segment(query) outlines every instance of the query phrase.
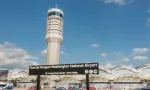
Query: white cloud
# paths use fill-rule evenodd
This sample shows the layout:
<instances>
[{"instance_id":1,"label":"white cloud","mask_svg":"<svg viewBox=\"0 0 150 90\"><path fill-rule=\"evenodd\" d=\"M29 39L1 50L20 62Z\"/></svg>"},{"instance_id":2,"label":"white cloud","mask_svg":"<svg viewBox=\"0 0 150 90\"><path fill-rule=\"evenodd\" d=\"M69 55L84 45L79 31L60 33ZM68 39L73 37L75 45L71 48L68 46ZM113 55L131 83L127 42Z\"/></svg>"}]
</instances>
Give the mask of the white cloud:
<instances>
[{"instance_id":1,"label":"white cloud","mask_svg":"<svg viewBox=\"0 0 150 90\"><path fill-rule=\"evenodd\" d=\"M0 62L0 67L11 68L17 68L17 67L21 68L28 67L30 65L35 65L39 63L36 62L32 60L39 59L36 57L34 57L28 54L28 52L20 48L15 46L14 44L7 42L3 43L5 44L0 44L0 60L1 64Z\"/></svg>"},{"instance_id":2,"label":"white cloud","mask_svg":"<svg viewBox=\"0 0 150 90\"><path fill-rule=\"evenodd\" d=\"M108 62L105 66L105 67L110 68L116 67L115 66L109 63Z\"/></svg>"},{"instance_id":3,"label":"white cloud","mask_svg":"<svg viewBox=\"0 0 150 90\"><path fill-rule=\"evenodd\" d=\"M148 11L147 9L147 13L150 13L150 8Z\"/></svg>"},{"instance_id":4,"label":"white cloud","mask_svg":"<svg viewBox=\"0 0 150 90\"><path fill-rule=\"evenodd\" d=\"M131 60L128 58L123 58L122 60L125 62L129 62Z\"/></svg>"},{"instance_id":5,"label":"white cloud","mask_svg":"<svg viewBox=\"0 0 150 90\"><path fill-rule=\"evenodd\" d=\"M107 63L104 67L110 68L114 68L115 67L119 65L110 64L112 63ZM131 65L121 65L120 63L120 66L128 66L133 68L135 66Z\"/></svg>"},{"instance_id":6,"label":"white cloud","mask_svg":"<svg viewBox=\"0 0 150 90\"><path fill-rule=\"evenodd\" d=\"M125 5L124 0L104 0L105 3L114 3L120 5L124 5L124 3Z\"/></svg>"},{"instance_id":7,"label":"white cloud","mask_svg":"<svg viewBox=\"0 0 150 90\"><path fill-rule=\"evenodd\" d=\"M123 54L121 53L116 51L116 52L113 53L113 55L114 55L118 57L119 57Z\"/></svg>"},{"instance_id":8,"label":"white cloud","mask_svg":"<svg viewBox=\"0 0 150 90\"><path fill-rule=\"evenodd\" d=\"M133 50L133 54L143 54L148 52L150 50L147 48L134 48Z\"/></svg>"},{"instance_id":9,"label":"white cloud","mask_svg":"<svg viewBox=\"0 0 150 90\"><path fill-rule=\"evenodd\" d=\"M65 52L64 51L60 51L60 54L65 54Z\"/></svg>"},{"instance_id":10,"label":"white cloud","mask_svg":"<svg viewBox=\"0 0 150 90\"><path fill-rule=\"evenodd\" d=\"M150 16L147 21L147 25L145 26L150 26Z\"/></svg>"},{"instance_id":11,"label":"white cloud","mask_svg":"<svg viewBox=\"0 0 150 90\"><path fill-rule=\"evenodd\" d=\"M47 52L47 49L46 49L42 51L41 50L41 54L45 56ZM64 51L60 51L60 54L65 54L65 52Z\"/></svg>"},{"instance_id":12,"label":"white cloud","mask_svg":"<svg viewBox=\"0 0 150 90\"><path fill-rule=\"evenodd\" d=\"M149 58L146 56L136 56L132 59L137 60L147 60Z\"/></svg>"},{"instance_id":13,"label":"white cloud","mask_svg":"<svg viewBox=\"0 0 150 90\"><path fill-rule=\"evenodd\" d=\"M131 65L128 65L128 66L133 68L135 66Z\"/></svg>"},{"instance_id":14,"label":"white cloud","mask_svg":"<svg viewBox=\"0 0 150 90\"><path fill-rule=\"evenodd\" d=\"M103 0L105 4L106 3L114 3L118 5L125 5L127 1L129 4L130 4L134 2L134 0Z\"/></svg>"},{"instance_id":15,"label":"white cloud","mask_svg":"<svg viewBox=\"0 0 150 90\"><path fill-rule=\"evenodd\" d=\"M107 55L107 53L102 53L101 55L102 57L106 57Z\"/></svg>"},{"instance_id":16,"label":"white cloud","mask_svg":"<svg viewBox=\"0 0 150 90\"><path fill-rule=\"evenodd\" d=\"M47 51L47 49L46 49L42 51L41 52L42 55L46 55Z\"/></svg>"},{"instance_id":17,"label":"white cloud","mask_svg":"<svg viewBox=\"0 0 150 90\"><path fill-rule=\"evenodd\" d=\"M147 21L147 22L146 26L150 26L150 16ZM146 11L148 12L146 13L149 13L150 15L150 9Z\"/></svg>"},{"instance_id":18,"label":"white cloud","mask_svg":"<svg viewBox=\"0 0 150 90\"><path fill-rule=\"evenodd\" d=\"M97 44L92 44L91 47L99 47L99 45Z\"/></svg>"},{"instance_id":19,"label":"white cloud","mask_svg":"<svg viewBox=\"0 0 150 90\"><path fill-rule=\"evenodd\" d=\"M134 0L130 0L129 3L129 4L133 3Z\"/></svg>"}]
</instances>

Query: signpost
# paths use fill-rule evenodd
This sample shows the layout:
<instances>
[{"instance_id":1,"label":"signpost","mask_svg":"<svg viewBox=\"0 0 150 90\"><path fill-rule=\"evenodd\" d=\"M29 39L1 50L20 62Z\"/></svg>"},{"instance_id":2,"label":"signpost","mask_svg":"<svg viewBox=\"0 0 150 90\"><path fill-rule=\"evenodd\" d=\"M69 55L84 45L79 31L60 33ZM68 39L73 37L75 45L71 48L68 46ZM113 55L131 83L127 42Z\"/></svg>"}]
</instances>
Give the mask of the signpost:
<instances>
[{"instance_id":1,"label":"signpost","mask_svg":"<svg viewBox=\"0 0 150 90\"><path fill-rule=\"evenodd\" d=\"M73 75L82 74L86 74L86 80L87 90L89 90L89 74L99 74L99 69L98 71L99 66L98 63L80 63L76 64L66 64L50 65L39 65L29 66L29 75L38 75L37 82L37 90L39 90L40 81L39 77L40 79L40 75Z\"/></svg>"}]
</instances>

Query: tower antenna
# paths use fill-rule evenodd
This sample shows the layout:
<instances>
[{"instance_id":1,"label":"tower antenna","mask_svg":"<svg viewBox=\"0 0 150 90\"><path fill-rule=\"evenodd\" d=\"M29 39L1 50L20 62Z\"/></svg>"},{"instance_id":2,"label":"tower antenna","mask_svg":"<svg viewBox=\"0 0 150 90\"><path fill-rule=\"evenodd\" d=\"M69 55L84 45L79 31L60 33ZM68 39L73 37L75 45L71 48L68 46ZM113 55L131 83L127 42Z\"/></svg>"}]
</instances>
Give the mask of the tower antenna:
<instances>
[{"instance_id":1,"label":"tower antenna","mask_svg":"<svg viewBox=\"0 0 150 90\"><path fill-rule=\"evenodd\" d=\"M49 8L50 10L50 6L49 4Z\"/></svg>"},{"instance_id":2,"label":"tower antenna","mask_svg":"<svg viewBox=\"0 0 150 90\"><path fill-rule=\"evenodd\" d=\"M58 8L58 5L56 3L56 8Z\"/></svg>"}]
</instances>

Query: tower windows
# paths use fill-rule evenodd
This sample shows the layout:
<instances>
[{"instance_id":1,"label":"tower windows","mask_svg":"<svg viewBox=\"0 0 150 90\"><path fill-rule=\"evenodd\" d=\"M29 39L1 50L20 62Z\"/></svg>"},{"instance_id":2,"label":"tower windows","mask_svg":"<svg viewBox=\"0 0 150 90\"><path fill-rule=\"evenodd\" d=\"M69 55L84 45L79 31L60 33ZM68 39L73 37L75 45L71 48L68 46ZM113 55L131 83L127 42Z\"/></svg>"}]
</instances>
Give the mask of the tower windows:
<instances>
[{"instance_id":1,"label":"tower windows","mask_svg":"<svg viewBox=\"0 0 150 90\"><path fill-rule=\"evenodd\" d=\"M47 15L49 16L56 15L61 17L62 19L63 17L63 15L61 13L57 12L51 12Z\"/></svg>"}]
</instances>

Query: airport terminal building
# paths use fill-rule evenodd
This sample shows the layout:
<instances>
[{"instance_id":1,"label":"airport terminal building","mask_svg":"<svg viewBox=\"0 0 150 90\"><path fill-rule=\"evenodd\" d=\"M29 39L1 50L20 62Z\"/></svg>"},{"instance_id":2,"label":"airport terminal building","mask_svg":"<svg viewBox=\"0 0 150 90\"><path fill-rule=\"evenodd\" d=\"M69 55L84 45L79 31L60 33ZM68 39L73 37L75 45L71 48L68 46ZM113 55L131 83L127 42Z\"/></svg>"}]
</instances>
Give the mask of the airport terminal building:
<instances>
[{"instance_id":1,"label":"airport terminal building","mask_svg":"<svg viewBox=\"0 0 150 90\"><path fill-rule=\"evenodd\" d=\"M130 88L131 89L138 89L147 87L149 85L150 77L150 65L141 65L141 66L134 68L135 67L125 66L119 66L111 68L107 68L103 66L99 66L99 75L89 75L90 79L89 77L90 86L94 87L101 90L101 89L106 88L112 87L116 89ZM48 76L41 76L41 85L43 85L45 87L57 87L61 86L76 85L82 84L84 88L84 86L86 77L85 75L48 75L50 76L46 75ZM35 80L36 82L36 76L29 76L28 74L28 70L23 70L16 69L12 70L9 70L8 76L7 79L10 80L17 80L18 82L22 82L29 83ZM21 84L20 85L21 87ZM23 84L22 85L23 87Z\"/></svg>"},{"instance_id":2,"label":"airport terminal building","mask_svg":"<svg viewBox=\"0 0 150 90\"><path fill-rule=\"evenodd\" d=\"M146 88L150 83L150 65L147 64L136 67L126 66L125 65L117 66L112 68L108 68L104 66L99 65L99 74L90 74L89 77L90 86L93 87L94 87L98 90L104 90L104 88L115 88L115 90L126 89L137 89ZM46 27L47 25L46 34L46 39L48 48L47 49L47 57L46 64L48 65L55 64L59 64L59 58L60 46L63 39L63 17L64 13L60 10L55 8L51 8L53 9L48 10L47 22ZM48 87L58 87L62 86L75 85L77 86L82 85L82 87L85 87L86 77L86 75L45 75L41 76L41 86ZM32 86L36 86L36 80L37 76L29 76L29 71L28 69L26 70L15 69L11 70L0 70L1 71L0 75L0 81L12 81L12 80L17 82L17 86L22 87L26 86L28 87ZM4 75L7 73L8 71L8 75Z\"/></svg>"}]
</instances>

